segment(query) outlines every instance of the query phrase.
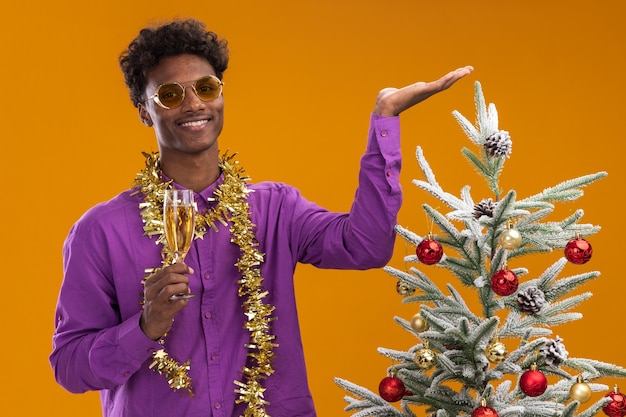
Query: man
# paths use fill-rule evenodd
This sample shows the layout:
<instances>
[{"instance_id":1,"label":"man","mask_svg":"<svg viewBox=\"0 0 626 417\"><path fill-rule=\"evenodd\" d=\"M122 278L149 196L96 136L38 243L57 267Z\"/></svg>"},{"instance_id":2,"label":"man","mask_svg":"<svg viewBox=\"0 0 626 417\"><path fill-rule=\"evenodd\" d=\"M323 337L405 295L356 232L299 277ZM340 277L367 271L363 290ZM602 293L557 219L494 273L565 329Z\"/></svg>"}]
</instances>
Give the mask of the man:
<instances>
[{"instance_id":1,"label":"man","mask_svg":"<svg viewBox=\"0 0 626 417\"><path fill-rule=\"evenodd\" d=\"M392 255L397 211L401 205L399 130L398 114L444 89L472 71L471 67L460 68L431 83L417 83L401 89L384 89L378 94L372 116L367 149L361 161L358 190L350 213L332 213L303 198L295 188L279 183L247 184L237 161L218 152L218 139L223 126L224 99L221 80L228 63L227 44L195 20L182 20L143 30L119 59L133 102L143 123L155 129L159 155L147 155L146 169L138 175L133 188L91 209L72 227L64 247L64 278L58 301L53 351L50 358L58 382L72 393L100 389L104 416L270 416L277 417L316 416L308 386L294 295L293 274L298 261L323 268L364 269L384 266ZM168 187L194 190L199 213L195 227L197 237L184 262L172 263L171 251L163 237L162 191Z\"/></svg>"}]
</instances>

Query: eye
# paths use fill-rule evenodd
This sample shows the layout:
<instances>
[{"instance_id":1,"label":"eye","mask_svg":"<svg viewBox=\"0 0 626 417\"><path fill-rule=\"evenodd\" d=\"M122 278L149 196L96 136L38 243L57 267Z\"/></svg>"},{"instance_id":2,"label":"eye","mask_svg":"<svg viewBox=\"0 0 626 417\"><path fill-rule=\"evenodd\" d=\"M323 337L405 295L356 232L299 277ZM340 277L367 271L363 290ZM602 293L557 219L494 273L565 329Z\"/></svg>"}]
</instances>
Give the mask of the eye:
<instances>
[{"instance_id":1,"label":"eye","mask_svg":"<svg viewBox=\"0 0 626 417\"><path fill-rule=\"evenodd\" d=\"M176 84L165 84L159 88L158 96L161 101L171 101L179 99L182 93L181 87Z\"/></svg>"},{"instance_id":2,"label":"eye","mask_svg":"<svg viewBox=\"0 0 626 417\"><path fill-rule=\"evenodd\" d=\"M203 84L205 85L200 85L198 90L201 92L206 93L216 90L216 87L212 85Z\"/></svg>"}]
</instances>

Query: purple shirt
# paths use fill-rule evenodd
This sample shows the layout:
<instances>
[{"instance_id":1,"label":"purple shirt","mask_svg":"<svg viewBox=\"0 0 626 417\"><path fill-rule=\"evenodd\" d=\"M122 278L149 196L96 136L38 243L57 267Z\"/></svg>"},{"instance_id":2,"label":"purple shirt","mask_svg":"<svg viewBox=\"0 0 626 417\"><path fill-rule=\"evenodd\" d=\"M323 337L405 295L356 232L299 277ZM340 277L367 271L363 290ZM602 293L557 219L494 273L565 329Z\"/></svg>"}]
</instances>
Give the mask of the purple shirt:
<instances>
[{"instance_id":1,"label":"purple shirt","mask_svg":"<svg viewBox=\"0 0 626 417\"><path fill-rule=\"evenodd\" d=\"M101 391L103 414L108 417L197 416L231 417L241 415L246 404L236 404L235 380L241 380L241 370L246 361L245 345L250 340L241 306L242 300L237 294L239 273L234 265L239 255L239 248L231 242L228 228L220 224L218 233L209 228L204 238L195 240L185 260L195 272L190 278L191 292L197 296L178 314L166 339L166 352L181 363L190 358L193 397L172 390L163 376L149 369L152 353L161 346L146 336L139 327L144 269L160 266L161 252L154 239L144 236L139 207L141 197L126 191L109 201L93 207L72 227L64 246L64 277L57 305L53 351L50 359L57 381L70 392ZM399 177L401 162L398 117L387 118L372 114L366 154L362 157L358 188L350 213L332 213L303 198L295 188L281 183L264 182L250 185L249 203L260 251L266 255L260 271L269 294L263 301L276 307L272 331L278 344L273 365L276 372L265 381L268 414L274 417L312 417L316 415L308 385L294 293L293 275L297 262L312 264L321 268L364 269L383 266L392 256L395 225L402 198ZM199 211L205 210L220 180L197 195Z\"/></svg>"}]
</instances>

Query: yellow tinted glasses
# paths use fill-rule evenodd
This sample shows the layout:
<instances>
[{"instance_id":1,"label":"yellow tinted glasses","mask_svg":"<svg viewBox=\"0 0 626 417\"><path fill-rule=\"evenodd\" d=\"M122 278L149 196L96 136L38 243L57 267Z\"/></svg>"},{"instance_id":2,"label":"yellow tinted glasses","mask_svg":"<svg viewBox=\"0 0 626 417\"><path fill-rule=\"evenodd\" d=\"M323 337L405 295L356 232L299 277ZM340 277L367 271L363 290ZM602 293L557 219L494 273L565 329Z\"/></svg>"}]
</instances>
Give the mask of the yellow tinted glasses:
<instances>
[{"instance_id":1,"label":"yellow tinted glasses","mask_svg":"<svg viewBox=\"0 0 626 417\"><path fill-rule=\"evenodd\" d=\"M175 82L160 84L152 96L148 97L146 101L152 99L160 106L165 109L172 109L182 104L184 100L186 88L182 84ZM198 98L204 101L211 101L216 99L221 95L222 91L223 83L220 79L213 75L209 75L201 78L191 83L191 87Z\"/></svg>"}]
</instances>

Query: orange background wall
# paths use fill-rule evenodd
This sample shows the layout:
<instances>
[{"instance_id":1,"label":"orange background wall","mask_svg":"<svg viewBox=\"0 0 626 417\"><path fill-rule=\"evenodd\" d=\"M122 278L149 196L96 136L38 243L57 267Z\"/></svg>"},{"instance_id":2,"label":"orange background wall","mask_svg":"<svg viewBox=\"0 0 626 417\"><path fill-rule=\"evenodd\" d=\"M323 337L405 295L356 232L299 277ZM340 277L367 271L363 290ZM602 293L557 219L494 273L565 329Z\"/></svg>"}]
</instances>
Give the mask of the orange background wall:
<instances>
[{"instance_id":1,"label":"orange background wall","mask_svg":"<svg viewBox=\"0 0 626 417\"><path fill-rule=\"evenodd\" d=\"M6 1L2 7L1 123L0 174L6 180L0 208L4 265L2 279L0 416L98 416L100 412L97 394L71 395L55 384L47 359L50 350L54 307L61 278L61 245L71 224L88 208L126 188L143 164L141 151L157 150L152 131L142 126L128 99L116 58L140 28L154 19L193 15L230 40L232 63L225 76L226 124L220 147L235 150L253 180L279 180L298 186L306 197L334 210L348 210L353 194L359 157L365 146L368 118L378 89L434 79L455 67L471 64L477 69L468 79L402 115L404 165L402 179L406 197L399 221L421 235L429 230L419 204L432 201L410 182L421 177L413 156L416 145L421 145L442 186L456 195L464 184L473 184L474 199L488 197L481 182L459 153L462 146L471 146L450 114L455 108L473 120L473 81L481 81L488 101L498 105L501 128L510 131L514 142L512 159L507 162L501 185L516 189L522 198L573 177L606 169L610 176L588 188L582 200L563 205L561 218L580 206L587 212L583 221L602 225L603 231L590 239L595 251L592 262L582 267L567 266L566 273L598 269L603 276L584 287L596 295L579 308L585 319L556 329L572 355L623 364L624 234L623 214L624 146L626 3L620 0L474 1L363 0L269 1L66 1ZM356 272L319 271L305 265L297 270L298 297L311 385L320 416L344 416L343 392L331 380L337 375L375 390L390 363L375 352L378 346L404 350L416 342L391 321L394 314L409 318L418 307L401 305L393 279L380 271ZM530 273L533 278L561 255L557 253L534 258ZM391 264L401 268L406 247L399 241ZM438 281L443 286L450 277L442 274Z\"/></svg>"}]
</instances>

